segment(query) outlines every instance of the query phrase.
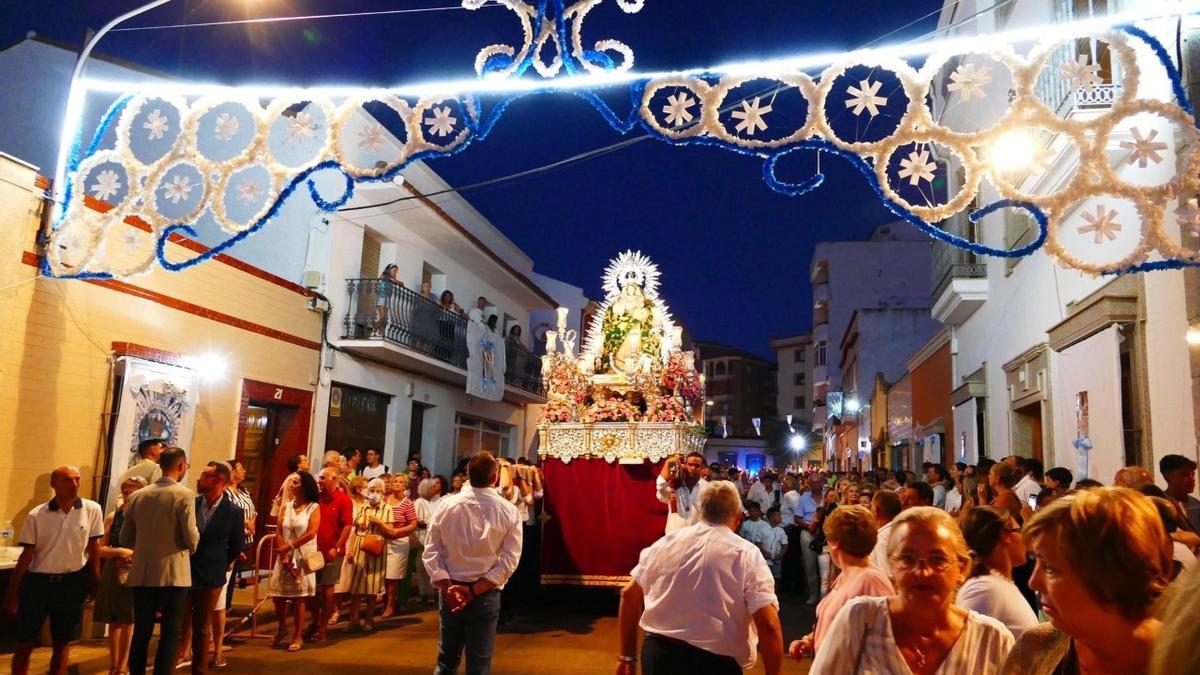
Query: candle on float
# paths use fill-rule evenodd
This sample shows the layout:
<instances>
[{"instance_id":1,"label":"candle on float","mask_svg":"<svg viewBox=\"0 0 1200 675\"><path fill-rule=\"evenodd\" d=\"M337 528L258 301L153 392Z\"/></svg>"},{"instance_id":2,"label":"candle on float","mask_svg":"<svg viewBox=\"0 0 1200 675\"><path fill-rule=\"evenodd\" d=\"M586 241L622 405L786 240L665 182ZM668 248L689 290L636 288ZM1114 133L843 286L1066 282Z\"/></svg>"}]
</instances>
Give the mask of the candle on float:
<instances>
[{"instance_id":1,"label":"candle on float","mask_svg":"<svg viewBox=\"0 0 1200 675\"><path fill-rule=\"evenodd\" d=\"M556 309L557 315L557 325L560 332L565 331L566 329L568 313L569 313L569 308L565 307L559 307Z\"/></svg>"},{"instance_id":2,"label":"candle on float","mask_svg":"<svg viewBox=\"0 0 1200 675\"><path fill-rule=\"evenodd\" d=\"M680 348L682 344L682 332L683 330L681 326L673 326L671 330L671 335L672 343L675 348Z\"/></svg>"},{"instance_id":3,"label":"candle on float","mask_svg":"<svg viewBox=\"0 0 1200 675\"><path fill-rule=\"evenodd\" d=\"M547 331L545 335L546 337L546 350L547 354L556 352L556 344L558 335L557 331Z\"/></svg>"},{"instance_id":4,"label":"candle on float","mask_svg":"<svg viewBox=\"0 0 1200 675\"><path fill-rule=\"evenodd\" d=\"M541 357L542 361L542 374L545 375L549 372L551 365L551 356L548 354Z\"/></svg>"}]
</instances>

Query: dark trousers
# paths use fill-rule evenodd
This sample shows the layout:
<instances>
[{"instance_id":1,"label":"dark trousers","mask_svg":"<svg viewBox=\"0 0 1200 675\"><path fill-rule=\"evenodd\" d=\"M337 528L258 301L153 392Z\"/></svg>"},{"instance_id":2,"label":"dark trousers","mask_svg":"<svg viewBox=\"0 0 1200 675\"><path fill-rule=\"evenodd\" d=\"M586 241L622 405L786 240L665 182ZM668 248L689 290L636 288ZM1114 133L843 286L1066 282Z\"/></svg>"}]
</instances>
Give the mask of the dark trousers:
<instances>
[{"instance_id":1,"label":"dark trousers","mask_svg":"<svg viewBox=\"0 0 1200 675\"><path fill-rule=\"evenodd\" d=\"M1036 592L1032 590L1029 584L1032 576L1035 563L1033 558L1029 556L1025 564L1013 567L1012 572L1013 581L1022 595L1030 605L1036 614L1040 609L1040 604Z\"/></svg>"},{"instance_id":2,"label":"dark trousers","mask_svg":"<svg viewBox=\"0 0 1200 675\"><path fill-rule=\"evenodd\" d=\"M157 614L161 616L160 639L155 653L154 675L167 675L173 671L180 637L182 617L188 589L184 587L132 587L134 603L134 628L129 658L129 671L131 675L145 675L149 644L152 636Z\"/></svg>"},{"instance_id":3,"label":"dark trousers","mask_svg":"<svg viewBox=\"0 0 1200 675\"><path fill-rule=\"evenodd\" d=\"M726 655L719 655L699 648L682 641L647 633L645 637L642 650L642 672L646 675L742 675L742 669L734 658Z\"/></svg>"},{"instance_id":4,"label":"dark trousers","mask_svg":"<svg viewBox=\"0 0 1200 675\"><path fill-rule=\"evenodd\" d=\"M523 531L523 543L518 565L502 592L502 604L505 616L509 616L515 609L532 607L539 590L540 551L541 525L525 525Z\"/></svg>"},{"instance_id":5,"label":"dark trousers","mask_svg":"<svg viewBox=\"0 0 1200 675\"><path fill-rule=\"evenodd\" d=\"M191 631L192 673L202 675L208 672L211 647L211 615L222 589L198 589L194 588L189 591L187 602L185 604L190 619L188 623Z\"/></svg>"},{"instance_id":6,"label":"dark trousers","mask_svg":"<svg viewBox=\"0 0 1200 675\"><path fill-rule=\"evenodd\" d=\"M494 589L475 598L461 611L453 613L446 607L444 599L439 593L439 610L440 628L437 663L434 675L456 675L464 647L466 652L466 675L489 675L496 631L501 605L501 592Z\"/></svg>"},{"instance_id":7,"label":"dark trousers","mask_svg":"<svg viewBox=\"0 0 1200 675\"><path fill-rule=\"evenodd\" d=\"M783 559L781 567L782 577L782 590L794 594L802 593L804 580L803 556L801 549L800 533L801 527L793 525L785 528L788 540L788 550Z\"/></svg>"}]
</instances>

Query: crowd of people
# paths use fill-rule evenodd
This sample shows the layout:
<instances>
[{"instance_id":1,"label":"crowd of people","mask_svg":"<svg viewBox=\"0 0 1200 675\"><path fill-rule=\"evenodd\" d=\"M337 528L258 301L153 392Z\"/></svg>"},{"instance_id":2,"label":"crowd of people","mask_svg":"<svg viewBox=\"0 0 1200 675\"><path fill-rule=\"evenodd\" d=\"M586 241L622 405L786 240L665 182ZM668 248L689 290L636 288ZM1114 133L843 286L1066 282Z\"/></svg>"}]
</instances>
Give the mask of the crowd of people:
<instances>
[{"instance_id":1,"label":"crowd of people","mask_svg":"<svg viewBox=\"0 0 1200 675\"><path fill-rule=\"evenodd\" d=\"M109 625L110 675L152 672L161 675L185 666L200 674L225 665L226 611L242 571L253 570L259 522L253 498L242 488L246 468L238 461L208 463L198 475L195 492L184 485L190 469L185 451L153 439L139 444L140 460L119 477L114 509L105 517L99 503L79 497L79 470L61 466L50 476L55 498L35 508L25 520L18 541L23 548L2 606L20 629L12 672L25 675L43 623L49 618L53 651L50 672L66 673L70 644L80 638L85 604L94 598L93 621ZM348 633L371 633L376 622L402 613L406 596L411 610L430 606L452 586L445 581L482 577L456 568L460 554L492 534L434 533L441 508L465 493L474 494L468 460L462 461L451 480L430 474L415 454L403 471L392 472L376 448L326 452L315 475L306 454L288 458L287 475L265 520L266 553L274 563L266 584L278 624L274 645L295 653L307 642L326 641L330 628L344 622ZM526 460L492 459L491 473L474 483L512 510L501 514L515 526L496 529L509 533L502 573L490 574L491 588L476 587L476 596L497 588L492 604L499 614L501 588L507 610L522 606L536 585L535 554L523 554L522 535L536 523L535 511L542 496L542 472ZM438 659L453 673L465 647L470 658L481 659L478 639L458 639ZM458 614L469 603L461 600L447 621L467 625ZM149 647L156 623L160 626L158 644L151 656ZM421 564L421 554L435 561ZM483 521L465 527L488 527Z\"/></svg>"},{"instance_id":2,"label":"crowd of people","mask_svg":"<svg viewBox=\"0 0 1200 675\"><path fill-rule=\"evenodd\" d=\"M778 619L779 594L795 594L816 607L816 629L791 641L785 653L796 660L812 659L810 672L820 675L863 673L1200 673L1196 588L1200 581L1200 501L1194 496L1196 463L1182 455L1164 455L1158 465L1164 489L1141 467L1124 467L1107 487L1094 480L1074 481L1072 471L1019 456L948 466L926 463L921 476L905 471L762 473L753 479L735 468L707 464L700 453L667 462L658 478L658 498L669 505L668 534L643 552L622 597L617 675L636 673L638 626L647 634L640 653L645 673L738 672L761 658L768 674L781 672L784 642ZM706 588L705 599L678 593L680 588Z\"/></svg>"}]
</instances>

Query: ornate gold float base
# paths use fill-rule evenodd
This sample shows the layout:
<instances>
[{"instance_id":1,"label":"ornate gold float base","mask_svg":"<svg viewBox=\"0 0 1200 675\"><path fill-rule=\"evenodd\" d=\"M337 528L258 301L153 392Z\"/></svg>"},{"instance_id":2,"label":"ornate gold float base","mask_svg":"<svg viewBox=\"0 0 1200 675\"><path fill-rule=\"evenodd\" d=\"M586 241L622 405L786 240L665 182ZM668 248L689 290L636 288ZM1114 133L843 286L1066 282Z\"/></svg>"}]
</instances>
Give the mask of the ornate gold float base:
<instances>
[{"instance_id":1,"label":"ornate gold float base","mask_svg":"<svg viewBox=\"0 0 1200 675\"><path fill-rule=\"evenodd\" d=\"M608 462L639 463L646 461L654 463L674 455L683 455L693 451L703 452L706 437L701 426L689 424L665 422L605 422L593 424L563 423L544 424L539 427L539 456L543 458L555 458L567 463L574 459L600 458Z\"/></svg>"}]
</instances>

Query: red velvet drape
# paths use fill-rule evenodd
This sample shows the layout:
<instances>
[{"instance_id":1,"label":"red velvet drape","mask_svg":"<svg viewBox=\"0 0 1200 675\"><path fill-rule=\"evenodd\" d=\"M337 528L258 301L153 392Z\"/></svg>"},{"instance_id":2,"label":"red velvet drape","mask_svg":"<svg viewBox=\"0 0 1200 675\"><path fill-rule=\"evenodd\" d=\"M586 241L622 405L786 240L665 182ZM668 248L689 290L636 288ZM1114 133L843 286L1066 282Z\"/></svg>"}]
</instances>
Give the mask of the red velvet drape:
<instances>
[{"instance_id":1,"label":"red velvet drape","mask_svg":"<svg viewBox=\"0 0 1200 675\"><path fill-rule=\"evenodd\" d=\"M667 509L655 496L655 479L661 469L661 463L621 464L600 459L577 459L566 464L556 459L545 459L542 464L545 481L544 507L547 517L543 531L542 582L548 584L591 585L619 585L636 564L641 551L663 535Z\"/></svg>"}]
</instances>

